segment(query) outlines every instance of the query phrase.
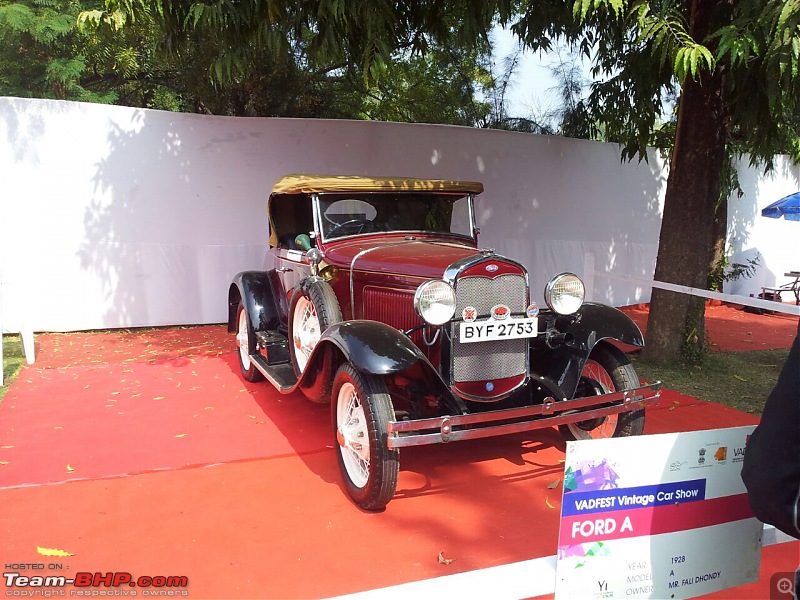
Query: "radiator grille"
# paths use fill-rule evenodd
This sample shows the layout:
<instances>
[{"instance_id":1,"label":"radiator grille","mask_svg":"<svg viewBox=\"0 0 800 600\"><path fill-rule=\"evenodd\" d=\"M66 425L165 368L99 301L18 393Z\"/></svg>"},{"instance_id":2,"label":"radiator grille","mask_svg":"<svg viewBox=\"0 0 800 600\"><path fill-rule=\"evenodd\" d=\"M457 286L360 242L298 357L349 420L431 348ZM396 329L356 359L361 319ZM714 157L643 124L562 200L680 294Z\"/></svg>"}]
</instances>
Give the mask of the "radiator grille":
<instances>
[{"instance_id":1,"label":"radiator grille","mask_svg":"<svg viewBox=\"0 0 800 600\"><path fill-rule=\"evenodd\" d=\"M407 291L366 287L364 291L364 318L379 321L401 330L408 330L423 324L416 313L413 306L414 292ZM419 345L421 341L421 335L418 331L411 335L411 340Z\"/></svg>"},{"instance_id":2,"label":"radiator grille","mask_svg":"<svg viewBox=\"0 0 800 600\"><path fill-rule=\"evenodd\" d=\"M525 373L527 368L527 353L528 343L527 339L489 341L489 342L461 344L459 338L459 326L454 328L453 363L453 377L455 382L480 381L517 376ZM491 279L484 277L467 277L456 280L456 317L460 317L464 308L470 306L475 307L481 318L486 318L494 305L503 304L509 307L513 313L524 313L528 303L528 294L525 276L510 274Z\"/></svg>"}]
</instances>

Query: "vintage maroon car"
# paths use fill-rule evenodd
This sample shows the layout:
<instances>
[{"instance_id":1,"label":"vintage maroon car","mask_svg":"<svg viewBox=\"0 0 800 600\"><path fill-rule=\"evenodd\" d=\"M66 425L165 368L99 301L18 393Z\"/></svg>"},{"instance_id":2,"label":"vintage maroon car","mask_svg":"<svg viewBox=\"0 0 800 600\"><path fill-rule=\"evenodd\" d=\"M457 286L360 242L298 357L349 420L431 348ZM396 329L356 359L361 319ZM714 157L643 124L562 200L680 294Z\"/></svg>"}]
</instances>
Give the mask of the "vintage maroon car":
<instances>
[{"instance_id":1,"label":"vintage maroon car","mask_svg":"<svg viewBox=\"0 0 800 600\"><path fill-rule=\"evenodd\" d=\"M547 307L540 308L531 297L528 273L522 264L478 247L474 203L483 186L474 182L334 176L290 175L276 182L268 206L272 268L239 273L229 288L229 331L236 333L241 371L248 382L267 378L282 394L299 390L314 402L331 402L332 432L345 485L354 502L366 510L382 509L396 492L400 447L501 435L557 425L568 439L635 435L643 432L644 407L658 401L660 383L643 386L625 354L608 340L642 347L644 338L636 325L618 309L584 301L584 285L576 275L562 272L542 286Z\"/></svg>"}]
</instances>

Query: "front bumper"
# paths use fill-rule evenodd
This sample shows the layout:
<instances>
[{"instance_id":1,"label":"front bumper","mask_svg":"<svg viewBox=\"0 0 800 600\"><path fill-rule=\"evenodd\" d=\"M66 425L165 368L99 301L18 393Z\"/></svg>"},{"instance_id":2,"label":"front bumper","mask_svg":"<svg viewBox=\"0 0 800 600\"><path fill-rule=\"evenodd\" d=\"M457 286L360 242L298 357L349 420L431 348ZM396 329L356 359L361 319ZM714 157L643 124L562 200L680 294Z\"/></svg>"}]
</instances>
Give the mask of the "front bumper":
<instances>
[{"instance_id":1,"label":"front bumper","mask_svg":"<svg viewBox=\"0 0 800 600\"><path fill-rule=\"evenodd\" d=\"M388 426L388 436L387 445L390 449L496 436L534 430L579 421L594 419L617 413L629 411L657 404L660 398L661 381L640 387L596 396L557 401L550 397L546 398L542 404L535 406L404 421L389 421Z\"/></svg>"}]
</instances>

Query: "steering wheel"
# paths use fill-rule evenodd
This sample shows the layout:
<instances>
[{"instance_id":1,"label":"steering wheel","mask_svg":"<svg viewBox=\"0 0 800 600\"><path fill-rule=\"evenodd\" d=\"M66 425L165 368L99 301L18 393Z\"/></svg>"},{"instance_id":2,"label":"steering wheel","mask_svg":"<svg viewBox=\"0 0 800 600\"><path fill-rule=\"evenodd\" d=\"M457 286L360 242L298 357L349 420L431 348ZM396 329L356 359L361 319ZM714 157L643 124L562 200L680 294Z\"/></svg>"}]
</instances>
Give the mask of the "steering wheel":
<instances>
[{"instance_id":1,"label":"steering wheel","mask_svg":"<svg viewBox=\"0 0 800 600\"><path fill-rule=\"evenodd\" d=\"M373 230L373 223L369 219L363 218L355 218L336 225L329 230L327 235L332 237L341 231L352 229L354 234L362 233L366 230L368 232ZM356 227L358 231L355 231Z\"/></svg>"}]
</instances>

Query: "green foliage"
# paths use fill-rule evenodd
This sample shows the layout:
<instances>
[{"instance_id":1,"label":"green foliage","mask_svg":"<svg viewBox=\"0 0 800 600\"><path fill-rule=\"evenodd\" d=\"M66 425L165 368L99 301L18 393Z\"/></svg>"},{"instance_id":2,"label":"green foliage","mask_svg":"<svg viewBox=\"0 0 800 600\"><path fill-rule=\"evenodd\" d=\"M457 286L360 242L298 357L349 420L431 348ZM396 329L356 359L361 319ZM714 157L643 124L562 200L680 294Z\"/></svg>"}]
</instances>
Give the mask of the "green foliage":
<instances>
[{"instance_id":1,"label":"green foliage","mask_svg":"<svg viewBox=\"0 0 800 600\"><path fill-rule=\"evenodd\" d=\"M472 126L485 118L489 110L488 103L476 100L477 86L489 80L488 68L482 64L480 55L476 52L467 53L437 46L431 47L425 55L414 55L402 60L398 59L384 65L371 84L365 84L361 89L356 85L364 79L356 77L350 80L356 91L351 97L353 102L360 105L360 117L375 120L410 122L442 123Z\"/></svg>"},{"instance_id":2,"label":"green foliage","mask_svg":"<svg viewBox=\"0 0 800 600\"><path fill-rule=\"evenodd\" d=\"M159 37L153 20L145 20L122 30L127 18L121 11L105 14L99 1L20 0L13 3L0 1L0 95L50 98L107 103L118 102L136 106L149 106L160 108L180 106L176 94L170 95L163 86L165 62L157 60L155 49Z\"/></svg>"},{"instance_id":3,"label":"green foliage","mask_svg":"<svg viewBox=\"0 0 800 600\"><path fill-rule=\"evenodd\" d=\"M82 30L97 36L124 34L149 22L158 25L161 43L154 48L155 53L175 66L172 81L190 107L217 114L307 117L360 118L472 125L486 121L489 105L475 98L492 83L487 64L491 49L486 41L486 28L491 24L493 8L475 7L484 25L479 27L460 18L468 9L455 5L443 7L426 0L399 3L370 0L325 0L313 3L268 2L264 3L165 2L156 0L107 0L101 10L86 10L77 17ZM114 72L125 74L135 72L137 64L118 53L115 57ZM113 45L112 40L101 38L103 45ZM431 26L433 13L440 20ZM467 36L468 31L476 32L477 38Z\"/></svg>"},{"instance_id":4,"label":"green foliage","mask_svg":"<svg viewBox=\"0 0 800 600\"><path fill-rule=\"evenodd\" d=\"M583 106L583 119L574 128L580 137L597 137L601 130L605 138L623 145L623 158L645 158L649 145L668 148L675 125L664 127L661 113L665 100L678 94L687 78L702 83L709 73L722 68L725 73L725 93L731 156L749 152L754 163L763 162L768 168L775 153L787 152L800 159L800 88L800 4L795 0L738 0L734 3L716 2L710 36L695 40L689 32L689 11L692 4L675 0L576 0L571 3L546 0L525 5L511 28L531 50L552 50L554 40L563 40L593 59L593 74L596 80Z\"/></svg>"},{"instance_id":5,"label":"green foliage","mask_svg":"<svg viewBox=\"0 0 800 600\"><path fill-rule=\"evenodd\" d=\"M747 259L745 263L731 263L731 257L732 249L728 248L714 267L709 276L708 290L722 292L724 282L736 281L742 278L749 278L754 275L760 263L761 256L757 253L755 257Z\"/></svg>"},{"instance_id":6,"label":"green foliage","mask_svg":"<svg viewBox=\"0 0 800 600\"><path fill-rule=\"evenodd\" d=\"M17 2L0 2L0 95L41 96L55 98L67 98L71 92L80 87L74 77L77 65L69 59L80 60L75 51L74 18L79 6L79 2L21 1Z\"/></svg>"}]
</instances>

